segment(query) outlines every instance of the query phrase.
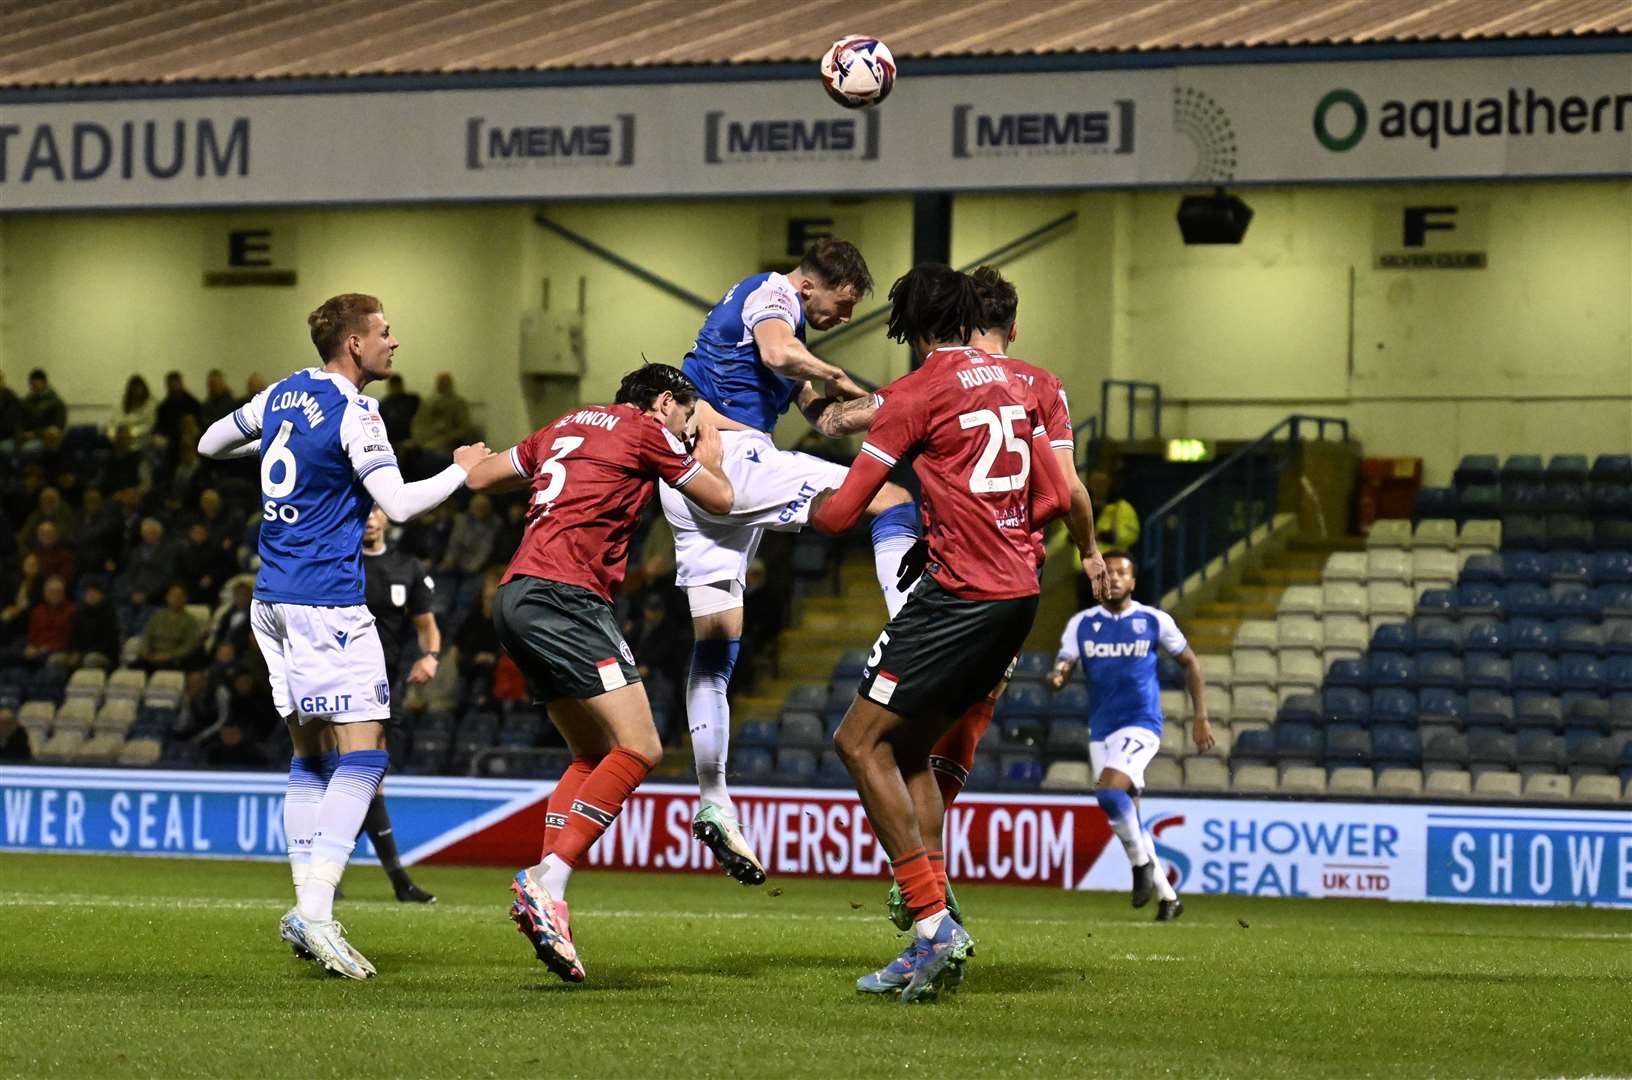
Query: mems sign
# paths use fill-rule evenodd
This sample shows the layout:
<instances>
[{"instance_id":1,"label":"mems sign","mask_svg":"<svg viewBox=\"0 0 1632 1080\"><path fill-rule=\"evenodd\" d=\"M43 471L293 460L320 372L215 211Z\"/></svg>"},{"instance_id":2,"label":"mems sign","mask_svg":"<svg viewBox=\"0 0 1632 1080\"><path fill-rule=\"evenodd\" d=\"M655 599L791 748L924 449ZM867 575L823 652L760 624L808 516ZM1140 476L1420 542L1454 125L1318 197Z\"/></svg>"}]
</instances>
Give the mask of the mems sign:
<instances>
[{"instance_id":1,"label":"mems sign","mask_svg":"<svg viewBox=\"0 0 1632 1080\"><path fill-rule=\"evenodd\" d=\"M224 229L217 225L207 226L203 282L206 287L293 286L298 282L294 263L294 232L293 226L244 223L227 225Z\"/></svg>"}]
</instances>

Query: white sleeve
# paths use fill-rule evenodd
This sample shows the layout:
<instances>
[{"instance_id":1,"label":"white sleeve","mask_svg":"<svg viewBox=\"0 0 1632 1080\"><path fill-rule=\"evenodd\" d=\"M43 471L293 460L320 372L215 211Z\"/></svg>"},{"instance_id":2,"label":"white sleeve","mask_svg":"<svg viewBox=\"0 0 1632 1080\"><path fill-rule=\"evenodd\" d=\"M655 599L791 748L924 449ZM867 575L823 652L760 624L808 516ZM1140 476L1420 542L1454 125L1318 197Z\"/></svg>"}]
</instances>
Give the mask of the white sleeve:
<instances>
[{"instance_id":1,"label":"white sleeve","mask_svg":"<svg viewBox=\"0 0 1632 1080\"><path fill-rule=\"evenodd\" d=\"M197 450L201 455L213 458L232 458L253 456L259 453L265 407L271 388L260 392L251 400L215 422L201 435Z\"/></svg>"},{"instance_id":2,"label":"white sleeve","mask_svg":"<svg viewBox=\"0 0 1632 1080\"><path fill-rule=\"evenodd\" d=\"M372 472L388 467L396 468L398 464L373 398L348 398L342 415L340 436L342 445L350 457L355 477L366 482Z\"/></svg>"},{"instance_id":3,"label":"white sleeve","mask_svg":"<svg viewBox=\"0 0 1632 1080\"><path fill-rule=\"evenodd\" d=\"M450 465L435 476L411 483L405 483L394 459L360 477L370 495L392 521L400 523L439 505L463 485L467 477L466 471L457 465Z\"/></svg>"},{"instance_id":4,"label":"white sleeve","mask_svg":"<svg viewBox=\"0 0 1632 1080\"><path fill-rule=\"evenodd\" d=\"M1079 611L1069 618L1062 634L1058 653L1056 658L1058 662L1076 663L1080 661L1080 647L1077 636L1077 630L1082 620L1086 615L1086 611Z\"/></svg>"},{"instance_id":5,"label":"white sleeve","mask_svg":"<svg viewBox=\"0 0 1632 1080\"><path fill-rule=\"evenodd\" d=\"M1073 424L1067 394L1062 384L1059 390L1059 395L1065 423L1065 432L1055 432L1055 436L1050 445L1057 449L1075 450Z\"/></svg>"},{"instance_id":6,"label":"white sleeve","mask_svg":"<svg viewBox=\"0 0 1632 1080\"><path fill-rule=\"evenodd\" d=\"M1188 647L1187 640L1170 614L1161 610L1151 609L1158 625L1158 639L1163 649L1173 656L1181 655Z\"/></svg>"},{"instance_id":7,"label":"white sleeve","mask_svg":"<svg viewBox=\"0 0 1632 1080\"><path fill-rule=\"evenodd\" d=\"M773 279L767 279L745 299L742 310L742 317L745 328L751 331L760 323L770 319L782 320L790 329L798 329L801 308L798 294L783 282L778 283Z\"/></svg>"}]
</instances>

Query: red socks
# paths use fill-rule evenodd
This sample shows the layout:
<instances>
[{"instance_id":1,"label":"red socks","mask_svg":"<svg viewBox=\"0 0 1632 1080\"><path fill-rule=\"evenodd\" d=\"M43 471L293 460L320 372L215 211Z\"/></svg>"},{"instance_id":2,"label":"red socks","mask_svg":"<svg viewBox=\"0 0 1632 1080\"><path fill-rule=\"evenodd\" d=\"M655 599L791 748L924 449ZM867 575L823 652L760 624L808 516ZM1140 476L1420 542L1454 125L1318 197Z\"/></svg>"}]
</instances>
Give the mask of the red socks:
<instances>
[{"instance_id":1,"label":"red socks","mask_svg":"<svg viewBox=\"0 0 1632 1080\"><path fill-rule=\"evenodd\" d=\"M973 765L978 744L992 721L995 704L993 698L985 698L970 707L954 726L933 746L930 762L945 807L950 808L966 783Z\"/></svg>"},{"instance_id":2,"label":"red socks","mask_svg":"<svg viewBox=\"0 0 1632 1080\"><path fill-rule=\"evenodd\" d=\"M648 775L654 765L642 756L620 745L608 753L581 784L570 804L566 819L547 854L553 854L571 866L577 867L592 845L613 823L628 797ZM553 812L556 801L552 795L550 806Z\"/></svg>"},{"instance_id":3,"label":"red socks","mask_svg":"<svg viewBox=\"0 0 1632 1080\"><path fill-rule=\"evenodd\" d=\"M944 852L940 850L926 850L926 857L936 877L937 887L943 896L948 892L948 880Z\"/></svg>"},{"instance_id":4,"label":"red socks","mask_svg":"<svg viewBox=\"0 0 1632 1080\"><path fill-rule=\"evenodd\" d=\"M901 890L903 898L914 920L919 921L945 910L945 892L944 859L934 864L925 849L920 848L891 862L894 879ZM941 868L938 875L936 866Z\"/></svg>"},{"instance_id":5,"label":"red socks","mask_svg":"<svg viewBox=\"0 0 1632 1080\"><path fill-rule=\"evenodd\" d=\"M558 781L547 801L544 832L540 860L551 851L561 830L566 824L571 805L585 781L590 777L601 759L574 758L566 771Z\"/></svg>"}]
</instances>

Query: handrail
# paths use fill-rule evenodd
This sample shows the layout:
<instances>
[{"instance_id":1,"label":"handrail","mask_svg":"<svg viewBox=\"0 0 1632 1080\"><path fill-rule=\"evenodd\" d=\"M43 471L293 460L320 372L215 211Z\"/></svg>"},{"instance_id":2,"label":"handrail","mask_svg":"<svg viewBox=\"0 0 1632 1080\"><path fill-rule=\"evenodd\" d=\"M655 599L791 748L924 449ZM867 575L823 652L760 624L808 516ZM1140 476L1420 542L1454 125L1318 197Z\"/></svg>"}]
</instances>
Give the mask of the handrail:
<instances>
[{"instance_id":1,"label":"handrail","mask_svg":"<svg viewBox=\"0 0 1632 1080\"><path fill-rule=\"evenodd\" d=\"M1153 435L1160 438L1162 425L1163 395L1161 384L1154 382L1108 378L1101 382L1100 415L1101 427L1106 437L1110 438L1110 417L1109 412L1111 391L1113 387L1121 387L1125 389L1126 404L1128 417L1126 440L1134 439L1135 411L1140 390L1151 390L1154 396Z\"/></svg>"},{"instance_id":2,"label":"handrail","mask_svg":"<svg viewBox=\"0 0 1632 1080\"><path fill-rule=\"evenodd\" d=\"M1183 595L1184 584L1191 572L1185 563L1186 543L1191 525L1182 509L1189 510L1185 505L1274 440L1285 428L1289 445L1302 441L1304 425L1315 424L1317 439L1324 440L1327 424L1338 428L1344 443L1349 439L1349 423L1347 418L1306 414L1290 414L1256 439L1240 447L1145 516L1146 527L1139 538L1140 565L1154 582L1156 599L1165 595L1167 518L1176 514L1176 541L1179 552L1179 594ZM1250 469L1245 472L1247 483L1247 516L1242 537L1227 538L1223 553L1227 565L1229 546L1243 537L1250 549L1258 525L1255 474ZM1197 560L1204 582L1208 565L1207 530L1198 526L1197 533L1200 544ZM1274 511L1272 506L1266 516L1273 521Z\"/></svg>"}]
</instances>

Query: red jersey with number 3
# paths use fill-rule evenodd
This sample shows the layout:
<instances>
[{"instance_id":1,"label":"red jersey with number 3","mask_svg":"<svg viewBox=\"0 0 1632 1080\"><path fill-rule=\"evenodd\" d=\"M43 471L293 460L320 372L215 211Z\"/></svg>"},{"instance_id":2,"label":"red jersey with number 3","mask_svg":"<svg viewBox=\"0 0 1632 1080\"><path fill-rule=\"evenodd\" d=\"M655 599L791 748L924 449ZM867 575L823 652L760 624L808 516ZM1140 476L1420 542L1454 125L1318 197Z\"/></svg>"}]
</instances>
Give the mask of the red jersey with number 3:
<instances>
[{"instance_id":1,"label":"red jersey with number 3","mask_svg":"<svg viewBox=\"0 0 1632 1080\"><path fill-rule=\"evenodd\" d=\"M1025 361L995 352L992 356L1026 381L1033 389L1052 451L1062 449L1074 453L1074 436L1067 396L1061 381L1054 373ZM1033 542L1040 567L1046 551L1042 529L1033 531ZM1066 470L1068 474L1074 470L1074 465Z\"/></svg>"},{"instance_id":2,"label":"red jersey with number 3","mask_svg":"<svg viewBox=\"0 0 1632 1080\"><path fill-rule=\"evenodd\" d=\"M1037 558L1032 541L1028 504L1035 453L1049 453L1049 435L1030 385L999 360L979 350L960 346L934 350L920 368L879 391L882 403L861 450L889 466L916 454L913 466L922 483L922 507L929 550L928 574L947 591L963 599L1000 600L1038 594Z\"/></svg>"},{"instance_id":3,"label":"red jersey with number 3","mask_svg":"<svg viewBox=\"0 0 1632 1080\"><path fill-rule=\"evenodd\" d=\"M627 404L579 408L536 432L509 451L517 474L531 477L532 490L523 537L501 583L521 575L581 586L611 602L611 593L624 577L629 542L642 508L653 495L656 478L680 489L702 469L658 420Z\"/></svg>"}]
</instances>

